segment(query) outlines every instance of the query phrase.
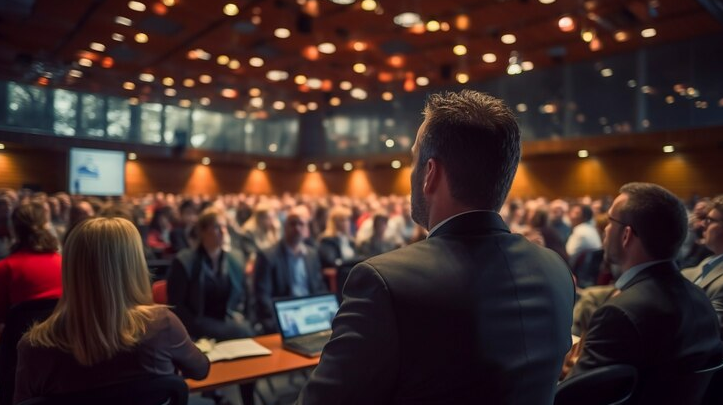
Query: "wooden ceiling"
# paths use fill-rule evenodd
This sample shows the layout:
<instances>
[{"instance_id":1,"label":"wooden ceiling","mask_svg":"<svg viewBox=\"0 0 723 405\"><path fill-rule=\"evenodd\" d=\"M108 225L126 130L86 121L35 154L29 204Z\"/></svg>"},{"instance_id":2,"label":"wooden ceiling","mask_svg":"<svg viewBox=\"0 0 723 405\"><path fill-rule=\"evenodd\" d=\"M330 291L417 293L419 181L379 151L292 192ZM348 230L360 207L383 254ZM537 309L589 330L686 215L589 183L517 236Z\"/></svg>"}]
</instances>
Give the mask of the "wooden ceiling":
<instances>
[{"instance_id":1,"label":"wooden ceiling","mask_svg":"<svg viewBox=\"0 0 723 405\"><path fill-rule=\"evenodd\" d=\"M380 100L383 92L395 94L423 89L417 82L419 75L429 79L429 86L437 87L456 84L456 73L467 73L473 83L505 74L511 52L516 51L522 60L531 62L536 70L554 64L575 62L722 31L722 26L695 0L557 0L548 5L535 0L376 0L376 11L363 11L361 0L343 6L328 0L258 0L236 1L239 11L234 17L223 14L224 7L230 0L139 0L146 10L132 11L127 0L14 0L0 3L0 79L20 81L176 104L201 103L218 110L254 110L249 105L249 89L260 88L266 109L276 100L284 101L287 110L312 102L324 103L337 96L343 102L351 99L351 92L339 87L344 80L367 93L370 100ZM404 12L417 12L424 23L433 19L450 29L433 32L396 25L393 18ZM580 38L581 27L593 28L602 47L595 52ZM336 46L334 54L319 53L314 61L307 51L326 41ZM561 32L557 20L564 15L572 16L577 26L572 32ZM295 84L296 75L320 79L324 88ZM288 78L274 83L266 77L270 69L288 73ZM220 55L239 61L236 69L216 63ZM502 34L515 34L515 44L503 44L499 39ZM288 28L291 36L283 39L274 36L276 28ZM642 38L641 29L654 28L658 34L651 38ZM459 57L453 52L454 45L466 45L467 54ZM630 39L621 43L613 38L617 32L625 32ZM483 63L482 54L494 53L497 62ZM358 62L366 65L365 73L355 73L352 66ZM148 43L138 43L134 38L140 32L147 34ZM255 57L263 59L262 67L252 67L248 62ZM118 16L132 20L129 27L114 22ZM141 73L152 73L152 83L139 80ZM82 56L92 60L92 67L79 66ZM94 41L105 46L101 52L90 48ZM366 50L354 50L355 42L366 44ZM162 78L173 78L173 85L163 85ZM193 79L193 87L184 85L185 79ZM113 40L113 34L121 34L123 41ZM462 26L465 15L469 24Z\"/></svg>"}]
</instances>

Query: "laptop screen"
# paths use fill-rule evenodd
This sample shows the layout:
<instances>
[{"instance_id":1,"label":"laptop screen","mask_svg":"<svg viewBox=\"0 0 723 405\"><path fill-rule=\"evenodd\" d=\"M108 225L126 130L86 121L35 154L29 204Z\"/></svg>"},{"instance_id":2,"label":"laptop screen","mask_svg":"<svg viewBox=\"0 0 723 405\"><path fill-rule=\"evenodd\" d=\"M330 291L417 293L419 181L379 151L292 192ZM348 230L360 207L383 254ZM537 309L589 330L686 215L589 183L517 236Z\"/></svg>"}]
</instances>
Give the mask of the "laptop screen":
<instances>
[{"instance_id":1,"label":"laptop screen","mask_svg":"<svg viewBox=\"0 0 723 405\"><path fill-rule=\"evenodd\" d=\"M277 301L274 304L280 331L284 339L292 338L296 336L309 334L331 329L331 322L335 315L338 309L338 303L335 295L331 294L296 298Z\"/></svg>"}]
</instances>

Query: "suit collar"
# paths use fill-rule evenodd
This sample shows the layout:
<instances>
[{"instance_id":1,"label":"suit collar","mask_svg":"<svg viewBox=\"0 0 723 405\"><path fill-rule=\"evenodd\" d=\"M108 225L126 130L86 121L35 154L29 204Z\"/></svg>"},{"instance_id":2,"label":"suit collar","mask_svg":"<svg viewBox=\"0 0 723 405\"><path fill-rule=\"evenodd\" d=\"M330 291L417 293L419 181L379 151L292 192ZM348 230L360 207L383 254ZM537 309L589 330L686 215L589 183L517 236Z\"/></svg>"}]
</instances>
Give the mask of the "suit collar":
<instances>
[{"instance_id":1,"label":"suit collar","mask_svg":"<svg viewBox=\"0 0 723 405\"><path fill-rule=\"evenodd\" d=\"M656 262L648 267L644 268L620 289L624 291L634 285L648 278L657 276L655 274L670 273L679 273L678 267L676 266L675 262L671 261L664 261L660 262Z\"/></svg>"},{"instance_id":2,"label":"suit collar","mask_svg":"<svg viewBox=\"0 0 723 405\"><path fill-rule=\"evenodd\" d=\"M704 289L708 287L711 283L723 275L723 261L720 260L720 256L714 256L699 265L699 270L696 274L702 274L702 269L705 264L709 263L714 260L718 259L718 261L698 285Z\"/></svg>"},{"instance_id":3,"label":"suit collar","mask_svg":"<svg viewBox=\"0 0 723 405\"><path fill-rule=\"evenodd\" d=\"M498 213L491 211L485 211L480 210L464 212L448 218L433 228L427 238L450 235L476 235L492 233L510 233L509 229Z\"/></svg>"}]
</instances>

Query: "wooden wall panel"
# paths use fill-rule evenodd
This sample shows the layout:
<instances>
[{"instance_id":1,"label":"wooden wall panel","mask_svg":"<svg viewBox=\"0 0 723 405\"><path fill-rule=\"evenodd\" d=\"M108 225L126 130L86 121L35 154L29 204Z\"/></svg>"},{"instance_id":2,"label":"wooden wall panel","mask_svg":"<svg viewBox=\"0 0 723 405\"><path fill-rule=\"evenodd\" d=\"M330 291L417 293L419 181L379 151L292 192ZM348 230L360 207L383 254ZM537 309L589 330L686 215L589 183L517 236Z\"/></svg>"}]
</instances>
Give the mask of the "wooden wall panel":
<instances>
[{"instance_id":1,"label":"wooden wall panel","mask_svg":"<svg viewBox=\"0 0 723 405\"><path fill-rule=\"evenodd\" d=\"M586 159L580 159L570 154L542 155L525 158L518 171L511 193L512 197L574 197L588 195L595 197L614 195L622 184L632 181L647 181L659 183L685 199L694 194L708 196L723 193L723 155L718 147L677 152L673 154L627 151L594 155ZM374 193L381 195L394 194L406 195L410 192L410 167L397 170L384 168L370 170L336 171L309 173L280 170L259 171L228 164L212 164L208 166L164 158L128 162L126 169L127 194L135 195L159 191L213 195L219 193L242 192L260 194L273 194L302 192L310 195L345 194L362 197ZM25 184L35 184L46 192L64 191L66 187L66 153L59 151L6 150L0 152L0 187L18 188Z\"/></svg>"}]
</instances>

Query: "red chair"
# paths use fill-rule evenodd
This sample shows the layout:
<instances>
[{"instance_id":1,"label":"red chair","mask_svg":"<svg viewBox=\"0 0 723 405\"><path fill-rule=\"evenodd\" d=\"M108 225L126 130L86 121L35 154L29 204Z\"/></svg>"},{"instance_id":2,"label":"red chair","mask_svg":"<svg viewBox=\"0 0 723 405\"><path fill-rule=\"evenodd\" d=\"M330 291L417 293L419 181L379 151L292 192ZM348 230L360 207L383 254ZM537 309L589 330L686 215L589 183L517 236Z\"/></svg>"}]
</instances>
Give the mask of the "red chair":
<instances>
[{"instance_id":1,"label":"red chair","mask_svg":"<svg viewBox=\"0 0 723 405\"><path fill-rule=\"evenodd\" d=\"M153 301L158 304L167 304L168 300L167 299L167 284L166 280L157 280L152 285L152 289Z\"/></svg>"}]
</instances>

